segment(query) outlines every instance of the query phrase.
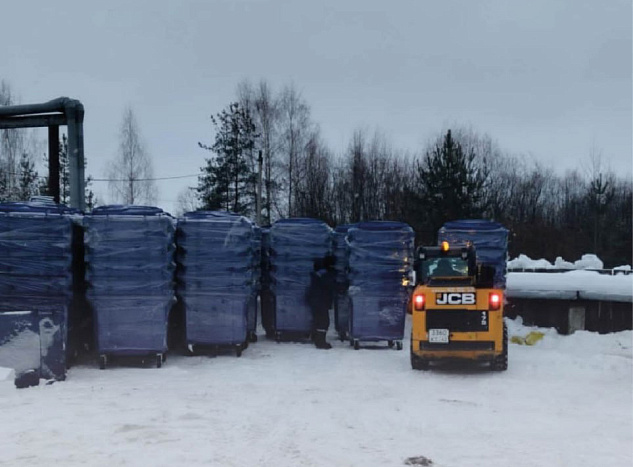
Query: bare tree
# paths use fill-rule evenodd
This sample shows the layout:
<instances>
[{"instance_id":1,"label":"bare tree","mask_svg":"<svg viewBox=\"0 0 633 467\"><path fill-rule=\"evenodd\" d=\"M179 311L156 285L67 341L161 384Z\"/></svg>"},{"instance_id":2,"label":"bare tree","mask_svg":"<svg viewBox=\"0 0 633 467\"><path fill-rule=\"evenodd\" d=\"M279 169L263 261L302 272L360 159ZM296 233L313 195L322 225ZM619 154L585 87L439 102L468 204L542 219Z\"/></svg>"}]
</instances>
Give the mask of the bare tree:
<instances>
[{"instance_id":1,"label":"bare tree","mask_svg":"<svg viewBox=\"0 0 633 467\"><path fill-rule=\"evenodd\" d=\"M270 86L267 81L261 80L255 87L247 79L238 84L237 92L239 103L248 110L256 127L256 132L259 136L253 151L253 156L258 156L260 150L262 154L263 172L262 176L263 188L263 219L266 224L270 224L273 220L273 206L278 200L280 189L280 165L278 160L279 138L279 104ZM257 157L251 157L252 172L259 171Z\"/></svg>"},{"instance_id":2,"label":"bare tree","mask_svg":"<svg viewBox=\"0 0 633 467\"><path fill-rule=\"evenodd\" d=\"M195 211L200 209L200 205L196 189L195 187L187 187L179 192L177 196L175 214L177 216L181 216L185 213Z\"/></svg>"},{"instance_id":3,"label":"bare tree","mask_svg":"<svg viewBox=\"0 0 633 467\"><path fill-rule=\"evenodd\" d=\"M305 156L302 160L303 165L302 170L309 175L298 180L294 193L294 208L296 215L321 219L331 223L335 222L334 210L332 208L332 189L331 176L332 166L330 153L322 140L318 131L314 131L307 142Z\"/></svg>"},{"instance_id":4,"label":"bare tree","mask_svg":"<svg viewBox=\"0 0 633 467\"><path fill-rule=\"evenodd\" d=\"M309 106L293 85L288 85L282 90L279 101L280 119L280 138L281 146L280 151L283 155L284 163L284 176L287 204L285 212L289 218L296 214L293 205L294 188L305 174L302 168L301 160L305 153L306 145L311 134L312 126Z\"/></svg>"},{"instance_id":5,"label":"bare tree","mask_svg":"<svg viewBox=\"0 0 633 467\"><path fill-rule=\"evenodd\" d=\"M128 107L124 111L119 138L119 152L109 171L109 185L111 193L116 202L121 202L127 204L152 204L156 201L157 192L153 177L153 169L151 159L144 146L137 121L132 108Z\"/></svg>"}]
</instances>

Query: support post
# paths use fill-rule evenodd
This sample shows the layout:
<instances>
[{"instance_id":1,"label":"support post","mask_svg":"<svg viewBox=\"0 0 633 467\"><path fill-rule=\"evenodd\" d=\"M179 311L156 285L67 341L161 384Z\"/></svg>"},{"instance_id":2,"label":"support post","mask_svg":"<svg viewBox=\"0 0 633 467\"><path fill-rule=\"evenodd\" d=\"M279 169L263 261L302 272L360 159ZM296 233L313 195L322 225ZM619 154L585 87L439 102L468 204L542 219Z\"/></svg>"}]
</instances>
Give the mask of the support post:
<instances>
[{"instance_id":1,"label":"support post","mask_svg":"<svg viewBox=\"0 0 633 467\"><path fill-rule=\"evenodd\" d=\"M59 126L55 125L48 126L48 176L49 174L48 183L48 189L49 195L53 197L55 203L60 203L60 185L59 168L60 164L59 159Z\"/></svg>"}]
</instances>

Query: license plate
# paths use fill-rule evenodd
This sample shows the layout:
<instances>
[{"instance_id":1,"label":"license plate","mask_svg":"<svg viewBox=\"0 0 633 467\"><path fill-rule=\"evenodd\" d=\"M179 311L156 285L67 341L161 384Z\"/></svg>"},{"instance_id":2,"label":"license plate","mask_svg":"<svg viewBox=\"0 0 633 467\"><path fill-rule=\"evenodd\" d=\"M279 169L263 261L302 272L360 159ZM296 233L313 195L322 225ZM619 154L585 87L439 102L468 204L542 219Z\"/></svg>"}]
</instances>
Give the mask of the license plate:
<instances>
[{"instance_id":1,"label":"license plate","mask_svg":"<svg viewBox=\"0 0 633 467\"><path fill-rule=\"evenodd\" d=\"M428 332L428 339L430 343L449 343L449 329L430 329Z\"/></svg>"}]
</instances>

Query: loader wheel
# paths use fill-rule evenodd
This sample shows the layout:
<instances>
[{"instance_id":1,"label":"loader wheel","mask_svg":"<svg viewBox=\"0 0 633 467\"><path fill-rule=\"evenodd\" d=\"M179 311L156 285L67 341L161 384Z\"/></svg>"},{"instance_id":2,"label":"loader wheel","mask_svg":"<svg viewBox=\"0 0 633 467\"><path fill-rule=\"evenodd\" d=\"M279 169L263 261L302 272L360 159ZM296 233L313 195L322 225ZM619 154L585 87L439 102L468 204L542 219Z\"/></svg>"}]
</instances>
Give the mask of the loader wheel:
<instances>
[{"instance_id":1,"label":"loader wheel","mask_svg":"<svg viewBox=\"0 0 633 467\"><path fill-rule=\"evenodd\" d=\"M508 367L508 334L507 327L504 323L503 330L502 351L501 355L494 357L491 367L492 371L506 371Z\"/></svg>"},{"instance_id":2,"label":"loader wheel","mask_svg":"<svg viewBox=\"0 0 633 467\"><path fill-rule=\"evenodd\" d=\"M428 371L430 368L430 362L428 359L424 359L417 356L412 353L411 354L411 366L413 370L424 371Z\"/></svg>"},{"instance_id":3,"label":"loader wheel","mask_svg":"<svg viewBox=\"0 0 633 467\"><path fill-rule=\"evenodd\" d=\"M99 358L99 367L101 370L105 370L107 366L107 356L105 355L100 355Z\"/></svg>"}]
</instances>

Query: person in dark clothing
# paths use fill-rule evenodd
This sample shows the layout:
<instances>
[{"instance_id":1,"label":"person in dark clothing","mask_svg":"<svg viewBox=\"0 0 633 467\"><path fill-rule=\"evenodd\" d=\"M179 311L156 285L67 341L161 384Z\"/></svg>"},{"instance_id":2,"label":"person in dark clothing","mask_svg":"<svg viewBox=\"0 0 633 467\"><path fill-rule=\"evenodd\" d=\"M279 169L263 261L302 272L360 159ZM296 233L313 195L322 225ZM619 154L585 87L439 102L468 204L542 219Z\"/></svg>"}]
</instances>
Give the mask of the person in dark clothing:
<instances>
[{"instance_id":1,"label":"person in dark clothing","mask_svg":"<svg viewBox=\"0 0 633 467\"><path fill-rule=\"evenodd\" d=\"M307 294L307 300L313 315L313 339L316 347L320 349L330 349L331 345L326 340L326 334L330 324L329 311L334 298L334 266L335 258L329 255L324 258L320 258L314 261L314 268L311 274L311 280L310 287Z\"/></svg>"}]
</instances>

